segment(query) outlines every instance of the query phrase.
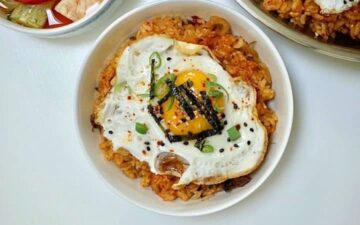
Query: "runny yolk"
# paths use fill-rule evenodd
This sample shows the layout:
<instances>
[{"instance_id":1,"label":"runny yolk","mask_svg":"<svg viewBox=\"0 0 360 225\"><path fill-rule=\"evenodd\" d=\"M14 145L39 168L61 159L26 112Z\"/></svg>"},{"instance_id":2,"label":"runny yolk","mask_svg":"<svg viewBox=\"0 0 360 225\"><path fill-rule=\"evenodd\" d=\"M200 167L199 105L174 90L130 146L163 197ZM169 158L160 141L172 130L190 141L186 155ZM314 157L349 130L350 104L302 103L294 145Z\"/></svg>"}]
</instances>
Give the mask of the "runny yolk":
<instances>
[{"instance_id":1,"label":"runny yolk","mask_svg":"<svg viewBox=\"0 0 360 225\"><path fill-rule=\"evenodd\" d=\"M194 120L186 120L187 115L183 110L179 104L176 98L171 108L168 111L168 107L171 101L169 100L162 104L163 112L163 118L168 128L172 134L177 135L186 135L190 133L195 134L199 133L206 130L211 129L212 127L204 116L199 113L198 110L194 110L195 116ZM206 81L209 81L210 79L207 75L202 72L198 70L193 70L189 71L186 71L178 74L175 83L176 87L184 83L189 80L193 83L192 89L197 96L201 91L206 91ZM224 97L219 98L211 98L212 105L215 105L222 110L224 106Z\"/></svg>"}]
</instances>

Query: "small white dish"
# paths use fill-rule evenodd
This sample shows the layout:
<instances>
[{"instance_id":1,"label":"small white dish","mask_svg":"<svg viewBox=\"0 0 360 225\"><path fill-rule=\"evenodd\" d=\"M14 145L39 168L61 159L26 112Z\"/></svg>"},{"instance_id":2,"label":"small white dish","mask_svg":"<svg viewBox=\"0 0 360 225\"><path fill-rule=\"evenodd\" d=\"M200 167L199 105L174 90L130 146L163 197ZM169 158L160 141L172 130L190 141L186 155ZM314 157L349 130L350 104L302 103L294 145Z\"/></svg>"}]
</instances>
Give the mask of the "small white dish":
<instances>
[{"instance_id":1,"label":"small white dish","mask_svg":"<svg viewBox=\"0 0 360 225\"><path fill-rule=\"evenodd\" d=\"M157 2L137 8L120 17L101 34L87 57L83 66L79 82L76 104L77 123L80 137L83 143L85 155L101 176L120 196L141 207L162 214L178 216L194 216L212 213L224 209L237 203L251 194L267 179L278 163L287 145L291 129L293 117L293 99L291 86L285 66L277 50L270 40L258 27L236 11L210 1L196 0L175 0ZM95 95L96 78L105 65L106 61L111 57L121 43L132 35L143 21L151 17L165 14L187 16L197 15L204 18L214 15L223 17L231 24L233 32L242 36L248 41L256 41L255 48L263 61L268 66L272 76L276 96L275 100L271 102L271 106L277 113L279 120L277 128L271 139L268 154L262 166L256 173L252 174L252 181L243 188L238 188L229 193L219 193L208 200L191 200L187 202L178 201L170 202L163 201L148 188L146 189L141 187L138 180L129 179L112 163L105 160L99 149L99 132L92 132L90 117Z\"/></svg>"},{"instance_id":2,"label":"small white dish","mask_svg":"<svg viewBox=\"0 0 360 225\"><path fill-rule=\"evenodd\" d=\"M97 9L89 15L88 15L83 18L68 25L63 26L58 28L44 29L37 29L25 27L10 21L0 15L0 25L4 26L17 31L33 36L43 38L54 38L67 37L82 33L94 27L95 25L100 23L120 5L124 0L103 0Z\"/></svg>"}]
</instances>

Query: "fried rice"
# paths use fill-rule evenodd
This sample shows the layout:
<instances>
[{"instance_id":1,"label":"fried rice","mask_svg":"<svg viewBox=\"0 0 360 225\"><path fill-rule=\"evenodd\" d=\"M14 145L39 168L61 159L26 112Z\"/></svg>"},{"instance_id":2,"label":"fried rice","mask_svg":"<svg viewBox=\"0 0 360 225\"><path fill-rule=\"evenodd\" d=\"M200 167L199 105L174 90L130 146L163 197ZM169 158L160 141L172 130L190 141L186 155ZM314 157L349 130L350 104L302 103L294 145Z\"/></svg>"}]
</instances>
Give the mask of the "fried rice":
<instances>
[{"instance_id":1,"label":"fried rice","mask_svg":"<svg viewBox=\"0 0 360 225\"><path fill-rule=\"evenodd\" d=\"M303 30L309 30L313 33L315 37L321 40L327 41L330 39L334 39L339 34L343 34L350 37L355 40L360 40L360 4L356 5L349 9L341 13L335 14L322 14L319 6L312 0L264 0L262 4L265 10L275 12L280 18L285 20Z\"/></svg>"},{"instance_id":2,"label":"fried rice","mask_svg":"<svg viewBox=\"0 0 360 225\"><path fill-rule=\"evenodd\" d=\"M239 36L231 34L231 29L229 23L222 18L214 16L207 21L195 16L189 19L185 19L180 17L164 16L149 19L142 24L135 36L130 37L120 48L100 75L96 90L98 95L95 103L91 120L95 128L102 129L100 125L96 124L95 119L107 94L113 86L116 71L117 63L124 49L133 42L148 36L156 34L162 34L181 41L208 46L225 70L232 76L243 80L255 88L257 92L257 102L256 107L259 118L265 127L269 136L273 133L276 127L277 119L276 115L272 110L267 107L267 103L274 98L275 94L271 87L272 83L270 74L265 64L262 63L253 47L257 43L249 43ZM141 186L145 187L149 187L164 200L169 201L174 200L178 198L185 201L192 199L207 198L221 191L230 191L237 187L241 187L247 184L251 179L249 175L244 176L228 180L219 184L211 185L200 185L191 183L178 189L173 189L172 186L177 182L179 178L174 176L153 174L146 162L141 162L125 149L120 149L114 150L111 142L101 135L100 148L106 159L116 164L127 177L135 179L139 177Z\"/></svg>"}]
</instances>

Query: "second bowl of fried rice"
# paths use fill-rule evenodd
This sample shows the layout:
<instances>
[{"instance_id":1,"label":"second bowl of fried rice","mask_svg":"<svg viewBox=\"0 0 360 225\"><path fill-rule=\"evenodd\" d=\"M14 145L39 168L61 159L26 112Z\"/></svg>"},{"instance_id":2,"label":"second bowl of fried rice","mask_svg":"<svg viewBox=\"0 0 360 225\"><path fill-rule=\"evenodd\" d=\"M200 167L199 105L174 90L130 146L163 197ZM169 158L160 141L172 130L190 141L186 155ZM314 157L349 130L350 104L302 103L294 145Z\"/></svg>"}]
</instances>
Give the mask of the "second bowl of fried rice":
<instances>
[{"instance_id":1,"label":"second bowl of fried rice","mask_svg":"<svg viewBox=\"0 0 360 225\"><path fill-rule=\"evenodd\" d=\"M278 163L286 147L291 130L293 115L293 99L290 81L284 64L277 50L267 36L255 25L243 16L231 9L210 1L175 0L157 2L134 9L118 19L104 31L98 39L83 65L77 98L76 107L77 121L79 134L84 146L85 154L102 178L123 198L143 208L162 214L180 216L193 216L207 214L221 210L233 205L250 195L267 179ZM269 136L267 151L266 155L260 167L249 175L212 185L201 185L192 183L177 189L172 188L174 183L179 180L175 177L154 174L150 172L147 164L138 160L127 151L113 151L111 142L93 128L98 128L96 122L90 123L90 118L94 113L94 102L96 107L101 104L101 94L105 96L111 87L106 84L110 84L116 70L116 54L126 40L140 39L153 34L164 34L176 40L186 41L195 43L210 35L217 35L219 43L211 45L212 41L200 43L208 46L214 54L222 59L218 61L231 76L239 77L257 90L257 113ZM221 20L221 26L211 26ZM237 51L232 51L230 47L236 45Z\"/></svg>"}]
</instances>

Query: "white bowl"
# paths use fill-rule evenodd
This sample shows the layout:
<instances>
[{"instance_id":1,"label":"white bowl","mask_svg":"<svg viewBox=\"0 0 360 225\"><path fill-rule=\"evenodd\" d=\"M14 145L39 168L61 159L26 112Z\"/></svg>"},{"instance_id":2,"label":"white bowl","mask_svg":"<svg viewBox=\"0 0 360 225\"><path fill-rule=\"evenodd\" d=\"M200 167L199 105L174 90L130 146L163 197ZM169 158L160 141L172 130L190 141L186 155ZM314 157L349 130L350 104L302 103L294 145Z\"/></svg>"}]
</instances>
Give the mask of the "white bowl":
<instances>
[{"instance_id":1,"label":"white bowl","mask_svg":"<svg viewBox=\"0 0 360 225\"><path fill-rule=\"evenodd\" d=\"M101 34L84 63L79 84L76 109L78 128L84 147L85 153L92 164L106 182L121 196L131 202L146 209L163 214L181 216L194 216L212 213L226 208L242 200L256 190L268 177L278 163L285 149L290 134L293 117L293 99L290 81L284 64L277 50L267 36L254 24L237 12L213 2L207 1L180 0L157 2L134 9L118 19ZM125 177L119 169L112 163L105 160L98 147L99 139L99 132L92 132L90 122L90 116L94 99L96 80L99 73L104 67L105 63L121 43L137 30L139 25L145 20L151 17L165 14L189 16L196 15L206 18L212 15L217 15L225 18L230 22L233 32L242 36L248 41L256 41L256 49L262 59L268 66L272 75L273 87L276 92L276 99L271 102L271 108L275 110L279 118L278 126L271 140L267 157L262 166L252 177L252 181L244 187L236 189L229 193L219 193L208 200L194 200L186 202L179 201L169 202L162 201L159 197L148 188L146 189L141 187L138 180L133 180Z\"/></svg>"},{"instance_id":2,"label":"white bowl","mask_svg":"<svg viewBox=\"0 0 360 225\"><path fill-rule=\"evenodd\" d=\"M81 19L72 23L68 25L57 28L45 29L37 29L25 27L10 21L3 17L0 17L0 25L7 27L14 30L34 36L44 38L50 38L67 37L82 33L94 27L95 25L100 23L116 9L124 0L103 0L100 5L95 11Z\"/></svg>"}]
</instances>

